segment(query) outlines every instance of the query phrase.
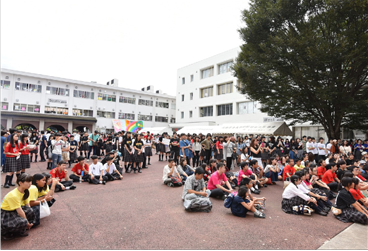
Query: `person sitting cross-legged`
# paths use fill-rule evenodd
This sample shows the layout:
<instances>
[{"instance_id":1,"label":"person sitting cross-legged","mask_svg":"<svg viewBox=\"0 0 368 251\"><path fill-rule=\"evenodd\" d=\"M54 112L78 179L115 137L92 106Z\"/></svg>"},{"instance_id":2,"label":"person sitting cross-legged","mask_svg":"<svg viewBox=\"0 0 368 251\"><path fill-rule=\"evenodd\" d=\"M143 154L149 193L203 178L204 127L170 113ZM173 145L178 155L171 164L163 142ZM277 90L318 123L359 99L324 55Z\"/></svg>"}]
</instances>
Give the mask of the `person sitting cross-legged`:
<instances>
[{"instance_id":1,"label":"person sitting cross-legged","mask_svg":"<svg viewBox=\"0 0 368 251\"><path fill-rule=\"evenodd\" d=\"M97 184L103 184L105 185L108 180L108 177L103 175L103 171L104 167L103 167L102 163L98 162L98 157L97 155L93 155L91 156L92 162L89 167L90 174L91 176L91 180L92 180L96 179L98 182ZM93 183L95 184L97 183Z\"/></svg>"},{"instance_id":2,"label":"person sitting cross-legged","mask_svg":"<svg viewBox=\"0 0 368 251\"><path fill-rule=\"evenodd\" d=\"M227 179L226 175L225 174L226 168L223 162L218 162L217 167L218 171L212 174L209 180L207 187L211 192L210 197L217 198L225 199L226 195L227 195L233 191L233 190L230 184ZM225 188L225 184L226 186L228 189Z\"/></svg>"},{"instance_id":3,"label":"person sitting cross-legged","mask_svg":"<svg viewBox=\"0 0 368 251\"><path fill-rule=\"evenodd\" d=\"M65 168L68 163L64 161L60 161L59 163L58 161L56 168L52 169L50 172L51 176L57 180L53 180L53 182L56 181L57 183L55 186L55 192L58 192L71 189L72 190L76 188L77 187L73 185L73 180L69 180L68 172ZM64 178L64 182L63 180Z\"/></svg>"},{"instance_id":4,"label":"person sitting cross-legged","mask_svg":"<svg viewBox=\"0 0 368 251\"><path fill-rule=\"evenodd\" d=\"M123 177L120 173L116 168L115 164L113 163L112 162L113 159L111 157L107 157L106 159L107 163L104 165L103 170L103 175L108 177L108 181L118 180L122 180L123 178Z\"/></svg>"},{"instance_id":5,"label":"person sitting cross-legged","mask_svg":"<svg viewBox=\"0 0 368 251\"><path fill-rule=\"evenodd\" d=\"M235 195L231 204L231 211L233 215L240 217L246 217L248 211L250 211L254 213L254 217L261 218L265 218L265 214L257 210L255 206L256 201L252 200L250 200L249 195L249 189L245 186L241 186L236 196Z\"/></svg>"}]
</instances>

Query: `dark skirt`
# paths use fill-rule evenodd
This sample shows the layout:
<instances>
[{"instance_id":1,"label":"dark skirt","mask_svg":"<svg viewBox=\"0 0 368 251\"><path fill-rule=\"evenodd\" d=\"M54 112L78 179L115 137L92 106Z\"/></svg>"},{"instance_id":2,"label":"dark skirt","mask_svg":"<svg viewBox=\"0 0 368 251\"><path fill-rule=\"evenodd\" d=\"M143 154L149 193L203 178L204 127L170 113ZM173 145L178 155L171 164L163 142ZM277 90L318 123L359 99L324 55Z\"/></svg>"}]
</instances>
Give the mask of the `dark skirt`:
<instances>
[{"instance_id":1,"label":"dark skirt","mask_svg":"<svg viewBox=\"0 0 368 251\"><path fill-rule=\"evenodd\" d=\"M31 167L30 164L30 160L29 155L21 155L20 157L22 169L29 169Z\"/></svg>"},{"instance_id":2,"label":"dark skirt","mask_svg":"<svg viewBox=\"0 0 368 251\"><path fill-rule=\"evenodd\" d=\"M88 151L89 150L88 143L88 142L85 143L80 145L82 146L79 147L79 151Z\"/></svg>"},{"instance_id":3,"label":"dark skirt","mask_svg":"<svg viewBox=\"0 0 368 251\"><path fill-rule=\"evenodd\" d=\"M137 149L134 153L134 162L143 162L144 160L143 152L140 154L139 155Z\"/></svg>"},{"instance_id":4,"label":"dark skirt","mask_svg":"<svg viewBox=\"0 0 368 251\"><path fill-rule=\"evenodd\" d=\"M206 155L205 150L201 149L200 156L204 157Z\"/></svg>"},{"instance_id":5,"label":"dark skirt","mask_svg":"<svg viewBox=\"0 0 368 251\"><path fill-rule=\"evenodd\" d=\"M1 209L1 233L2 235L13 234L18 234L23 233L26 231L27 227L27 220L28 220L29 223L33 223L35 219L35 215L33 211L30 207L22 206L22 208L25 214L27 219L20 217L16 210L10 211L8 211Z\"/></svg>"},{"instance_id":6,"label":"dark skirt","mask_svg":"<svg viewBox=\"0 0 368 251\"><path fill-rule=\"evenodd\" d=\"M37 147L33 150L29 152L32 154L38 154L38 146L35 146Z\"/></svg>"},{"instance_id":7,"label":"dark skirt","mask_svg":"<svg viewBox=\"0 0 368 251\"><path fill-rule=\"evenodd\" d=\"M20 158L18 159L15 157L6 157L5 164L3 170L4 174L6 172L16 172L21 171L22 167L21 163L21 159Z\"/></svg>"},{"instance_id":8,"label":"dark skirt","mask_svg":"<svg viewBox=\"0 0 368 251\"><path fill-rule=\"evenodd\" d=\"M262 160L266 160L270 159L270 155L268 151L266 152L267 151L263 151L261 154L261 158Z\"/></svg>"},{"instance_id":9,"label":"dark skirt","mask_svg":"<svg viewBox=\"0 0 368 251\"><path fill-rule=\"evenodd\" d=\"M70 160L70 161L74 162L77 158L77 153L75 150L74 152L69 152Z\"/></svg>"},{"instance_id":10,"label":"dark skirt","mask_svg":"<svg viewBox=\"0 0 368 251\"><path fill-rule=\"evenodd\" d=\"M215 152L216 154L216 159L218 160L222 160L223 158L223 149L219 149L219 153L217 150L217 148Z\"/></svg>"},{"instance_id":11,"label":"dark skirt","mask_svg":"<svg viewBox=\"0 0 368 251\"><path fill-rule=\"evenodd\" d=\"M130 154L125 148L124 152L125 150L124 157L124 162L133 162L133 154Z\"/></svg>"},{"instance_id":12,"label":"dark skirt","mask_svg":"<svg viewBox=\"0 0 368 251\"><path fill-rule=\"evenodd\" d=\"M292 214L298 214L291 209L295 206L304 205L308 204L306 203L308 202L298 196L294 197L290 199L287 199L283 198L282 203L282 209L285 213Z\"/></svg>"},{"instance_id":13,"label":"dark skirt","mask_svg":"<svg viewBox=\"0 0 368 251\"><path fill-rule=\"evenodd\" d=\"M145 147L145 155L148 157L152 156L152 148L150 147Z\"/></svg>"},{"instance_id":14,"label":"dark skirt","mask_svg":"<svg viewBox=\"0 0 368 251\"><path fill-rule=\"evenodd\" d=\"M157 146L157 151L160 152L165 153L165 145L160 143L158 143Z\"/></svg>"},{"instance_id":15,"label":"dark skirt","mask_svg":"<svg viewBox=\"0 0 368 251\"><path fill-rule=\"evenodd\" d=\"M342 211L340 215L335 216L337 219L345 223L351 222L355 223L359 223L364 225L368 224L368 218L362 213L358 211L354 208L346 208L341 210Z\"/></svg>"}]
</instances>

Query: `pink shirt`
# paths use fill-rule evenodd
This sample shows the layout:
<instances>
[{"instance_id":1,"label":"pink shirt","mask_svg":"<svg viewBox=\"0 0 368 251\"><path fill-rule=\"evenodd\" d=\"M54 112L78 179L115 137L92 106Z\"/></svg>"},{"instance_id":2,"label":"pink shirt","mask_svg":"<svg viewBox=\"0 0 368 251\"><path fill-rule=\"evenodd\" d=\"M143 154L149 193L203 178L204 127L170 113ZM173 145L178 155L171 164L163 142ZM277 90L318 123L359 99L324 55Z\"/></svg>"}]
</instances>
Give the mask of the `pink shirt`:
<instances>
[{"instance_id":1,"label":"pink shirt","mask_svg":"<svg viewBox=\"0 0 368 251\"><path fill-rule=\"evenodd\" d=\"M224 173L221 175L220 176L217 170L216 172L212 174L208 182L207 189L212 190L217 188L216 186L217 184L222 185L222 181L226 182L227 180L225 173Z\"/></svg>"},{"instance_id":2,"label":"pink shirt","mask_svg":"<svg viewBox=\"0 0 368 251\"><path fill-rule=\"evenodd\" d=\"M253 174L251 170L249 169L245 172L243 172L242 168L239 172L238 179L238 184L239 186L242 179L243 179L242 175L248 176L248 177Z\"/></svg>"}]
</instances>

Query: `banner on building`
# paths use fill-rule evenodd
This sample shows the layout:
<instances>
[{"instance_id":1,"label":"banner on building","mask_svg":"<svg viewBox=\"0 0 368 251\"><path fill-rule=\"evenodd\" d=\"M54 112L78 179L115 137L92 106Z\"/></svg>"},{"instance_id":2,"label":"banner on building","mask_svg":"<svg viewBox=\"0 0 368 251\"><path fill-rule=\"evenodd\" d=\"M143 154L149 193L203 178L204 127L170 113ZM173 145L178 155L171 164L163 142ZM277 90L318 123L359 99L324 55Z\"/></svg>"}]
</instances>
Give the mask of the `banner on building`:
<instances>
[{"instance_id":1,"label":"banner on building","mask_svg":"<svg viewBox=\"0 0 368 251\"><path fill-rule=\"evenodd\" d=\"M115 132L124 131L122 130L136 133L143 129L143 121L134 121L126 120L114 119L113 122Z\"/></svg>"}]
</instances>

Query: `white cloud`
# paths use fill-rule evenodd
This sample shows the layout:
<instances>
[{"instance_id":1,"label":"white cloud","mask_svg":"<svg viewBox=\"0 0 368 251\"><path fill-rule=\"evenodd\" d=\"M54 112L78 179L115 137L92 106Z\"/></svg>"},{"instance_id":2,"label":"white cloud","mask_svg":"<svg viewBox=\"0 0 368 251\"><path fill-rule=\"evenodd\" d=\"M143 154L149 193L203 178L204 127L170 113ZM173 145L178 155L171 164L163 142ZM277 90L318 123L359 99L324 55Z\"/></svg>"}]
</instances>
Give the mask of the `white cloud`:
<instances>
[{"instance_id":1,"label":"white cloud","mask_svg":"<svg viewBox=\"0 0 368 251\"><path fill-rule=\"evenodd\" d=\"M166 0L155 1L91 0L38 1L1 0L1 66L5 68L86 81L96 81L103 84L115 77L126 87L137 89L149 85L154 85L156 90L160 89L169 94L175 95L177 69L205 58L239 46L241 42L237 29L245 25L241 21L241 10L248 8L248 1L233 0L229 1L207 0L170 1Z\"/></svg>"}]
</instances>

